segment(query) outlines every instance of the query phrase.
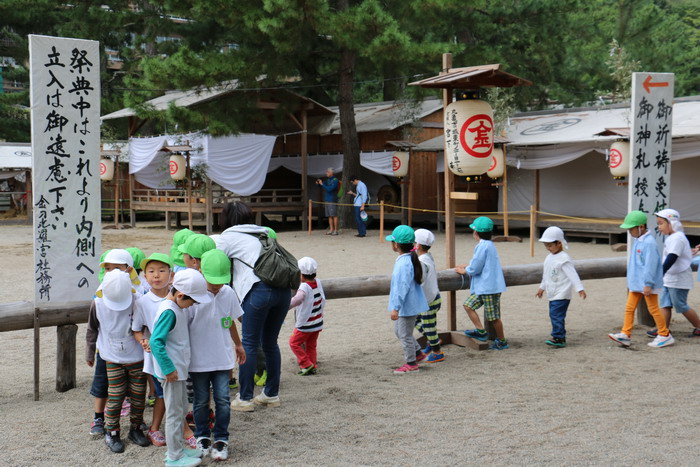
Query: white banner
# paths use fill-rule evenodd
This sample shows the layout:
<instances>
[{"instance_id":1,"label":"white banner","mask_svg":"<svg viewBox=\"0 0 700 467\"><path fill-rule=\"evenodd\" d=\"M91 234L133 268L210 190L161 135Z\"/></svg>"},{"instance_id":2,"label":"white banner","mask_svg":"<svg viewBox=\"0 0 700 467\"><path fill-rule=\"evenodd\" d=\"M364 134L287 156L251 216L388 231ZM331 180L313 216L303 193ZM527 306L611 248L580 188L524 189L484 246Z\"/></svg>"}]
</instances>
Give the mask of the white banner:
<instances>
[{"instance_id":1,"label":"white banner","mask_svg":"<svg viewBox=\"0 0 700 467\"><path fill-rule=\"evenodd\" d=\"M64 303L91 299L98 285L98 267L101 245L101 198L99 172L100 134L100 75L99 42L93 41L29 35L30 59L31 113L32 130L35 286L35 305Z\"/></svg>"}]
</instances>

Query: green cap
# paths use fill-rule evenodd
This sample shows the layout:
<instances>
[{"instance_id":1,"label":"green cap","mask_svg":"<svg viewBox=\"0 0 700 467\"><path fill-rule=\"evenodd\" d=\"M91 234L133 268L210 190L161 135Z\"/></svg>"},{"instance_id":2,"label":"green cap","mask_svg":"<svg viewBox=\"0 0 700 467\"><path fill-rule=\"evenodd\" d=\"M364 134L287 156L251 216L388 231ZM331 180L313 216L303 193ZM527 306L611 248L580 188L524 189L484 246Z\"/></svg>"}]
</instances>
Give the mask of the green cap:
<instances>
[{"instance_id":1,"label":"green cap","mask_svg":"<svg viewBox=\"0 0 700 467\"><path fill-rule=\"evenodd\" d=\"M631 229L643 225L647 225L648 219L646 214L641 211L636 210L628 213L624 219L623 223L620 226L620 228L625 229Z\"/></svg>"},{"instance_id":2,"label":"green cap","mask_svg":"<svg viewBox=\"0 0 700 467\"><path fill-rule=\"evenodd\" d=\"M276 233L273 229L269 227L265 227L268 233L268 237L272 239L276 239L277 238L277 234Z\"/></svg>"},{"instance_id":3,"label":"green cap","mask_svg":"<svg viewBox=\"0 0 700 467\"><path fill-rule=\"evenodd\" d=\"M145 255L143 251L136 247L132 247L130 248L126 248L126 249L132 257L133 259L133 263L135 267L139 267L141 270L140 265L144 258L145 260Z\"/></svg>"},{"instance_id":4,"label":"green cap","mask_svg":"<svg viewBox=\"0 0 700 467\"><path fill-rule=\"evenodd\" d=\"M198 259L202 257L203 253L216 248L216 245L213 239L203 234L195 234L190 236L184 244L179 246L178 249L180 253L186 253L192 257Z\"/></svg>"},{"instance_id":5,"label":"green cap","mask_svg":"<svg viewBox=\"0 0 700 467\"><path fill-rule=\"evenodd\" d=\"M100 283L102 282L105 274L105 270L104 267L101 267L98 276ZM109 252L112 250L107 250L103 252L103 253L100 257L99 264L103 263L105 258Z\"/></svg>"},{"instance_id":6,"label":"green cap","mask_svg":"<svg viewBox=\"0 0 700 467\"><path fill-rule=\"evenodd\" d=\"M147 258L142 259L138 264L139 264L141 270L145 270L148 263L152 261L157 261L168 265L172 270L173 264L171 259L167 254L159 253L155 252L157 253L153 253Z\"/></svg>"},{"instance_id":7,"label":"green cap","mask_svg":"<svg viewBox=\"0 0 700 467\"><path fill-rule=\"evenodd\" d=\"M475 219L469 228L477 232L489 232L493 230L493 222L490 218L482 216Z\"/></svg>"},{"instance_id":8,"label":"green cap","mask_svg":"<svg viewBox=\"0 0 700 467\"><path fill-rule=\"evenodd\" d=\"M410 226L404 225L400 225L393 230L392 234L385 237L386 241L394 242L402 244L407 244L414 243L415 239L415 235L414 231Z\"/></svg>"},{"instance_id":9,"label":"green cap","mask_svg":"<svg viewBox=\"0 0 700 467\"><path fill-rule=\"evenodd\" d=\"M201 258L201 272L208 283L213 284L228 284L231 280L231 262L227 255L221 250L214 249L204 252Z\"/></svg>"},{"instance_id":10,"label":"green cap","mask_svg":"<svg viewBox=\"0 0 700 467\"><path fill-rule=\"evenodd\" d=\"M186 228L180 230L174 234L173 239L173 244L170 251L170 256L174 264L181 267L185 266L183 259L182 254L178 249L179 246L185 243L190 236L195 234L194 232Z\"/></svg>"}]
</instances>

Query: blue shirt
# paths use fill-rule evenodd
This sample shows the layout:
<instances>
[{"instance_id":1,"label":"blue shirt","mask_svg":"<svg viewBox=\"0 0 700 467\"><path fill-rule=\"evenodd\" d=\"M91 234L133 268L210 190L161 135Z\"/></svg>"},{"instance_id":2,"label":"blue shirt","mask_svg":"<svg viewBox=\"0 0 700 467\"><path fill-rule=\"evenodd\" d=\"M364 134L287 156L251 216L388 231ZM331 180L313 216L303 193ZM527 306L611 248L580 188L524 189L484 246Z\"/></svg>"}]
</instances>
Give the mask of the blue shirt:
<instances>
[{"instance_id":1,"label":"blue shirt","mask_svg":"<svg viewBox=\"0 0 700 467\"><path fill-rule=\"evenodd\" d=\"M395 262L392 274L389 302L387 309L389 311L397 310L400 317L406 317L415 316L426 311L428 311L429 307L421 286L414 279L414 270L410 253L406 253L399 256Z\"/></svg>"},{"instance_id":2,"label":"blue shirt","mask_svg":"<svg viewBox=\"0 0 700 467\"><path fill-rule=\"evenodd\" d=\"M506 287L502 269L497 251L492 241L481 239L474 249L474 255L466 270L471 278L470 290L472 294L480 295L501 293L505 291Z\"/></svg>"},{"instance_id":3,"label":"blue shirt","mask_svg":"<svg viewBox=\"0 0 700 467\"><path fill-rule=\"evenodd\" d=\"M338 179L335 176L327 178L323 183L322 186L324 190L324 201L333 203L337 202L337 194L339 183Z\"/></svg>"},{"instance_id":4,"label":"blue shirt","mask_svg":"<svg viewBox=\"0 0 700 467\"><path fill-rule=\"evenodd\" d=\"M650 231L638 238L634 239L632 252L629 256L627 274L627 282L629 290L635 292L643 292L644 287L648 286L657 291L663 287L663 272L661 260L656 240Z\"/></svg>"},{"instance_id":5,"label":"blue shirt","mask_svg":"<svg viewBox=\"0 0 700 467\"><path fill-rule=\"evenodd\" d=\"M354 206L361 206L368 201L368 193L366 185L362 181L358 181L354 191L356 194L354 201Z\"/></svg>"}]
</instances>

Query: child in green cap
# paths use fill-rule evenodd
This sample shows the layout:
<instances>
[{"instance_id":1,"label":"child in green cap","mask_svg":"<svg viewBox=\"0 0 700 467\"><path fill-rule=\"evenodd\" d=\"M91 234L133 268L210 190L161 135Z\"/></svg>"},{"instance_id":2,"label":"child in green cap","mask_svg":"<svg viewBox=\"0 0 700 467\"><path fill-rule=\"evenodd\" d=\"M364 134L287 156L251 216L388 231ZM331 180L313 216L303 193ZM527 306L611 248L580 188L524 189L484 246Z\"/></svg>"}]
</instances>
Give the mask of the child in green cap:
<instances>
[{"instance_id":1,"label":"child in green cap","mask_svg":"<svg viewBox=\"0 0 700 467\"><path fill-rule=\"evenodd\" d=\"M221 250L213 249L202 254L200 268L207 283L207 292L212 301L194 306L189 318L189 327L191 358L189 369L194 389L193 416L195 424L195 435L198 447L204 456L209 455L215 460L226 460L228 455L230 404L229 375L236 362L243 364L247 358L234 321L244 314L235 293L228 284L231 280L231 264L227 255ZM215 423L212 431L209 425L209 409L210 387L212 388L215 408Z\"/></svg>"},{"instance_id":2,"label":"child in green cap","mask_svg":"<svg viewBox=\"0 0 700 467\"><path fill-rule=\"evenodd\" d=\"M170 253L170 257L173 263L173 272L177 272L186 268L183 258L183 254L178 248L185 243L190 236L195 234L194 232L186 228L178 231L173 235L173 243L171 247Z\"/></svg>"},{"instance_id":3,"label":"child in green cap","mask_svg":"<svg viewBox=\"0 0 700 467\"><path fill-rule=\"evenodd\" d=\"M179 246L178 250L182 255L185 266L193 269L200 270L201 261L200 260L203 254L208 251L216 249L216 244L214 240L207 236L202 234L193 234L188 237L185 243Z\"/></svg>"},{"instance_id":4,"label":"child in green cap","mask_svg":"<svg viewBox=\"0 0 700 467\"><path fill-rule=\"evenodd\" d=\"M141 266L141 262L145 259L145 255L143 251L136 247L125 248L133 258L134 270L139 280L139 284L136 284L134 288L139 295L142 295L148 292L149 288L148 284L142 272Z\"/></svg>"},{"instance_id":5,"label":"child in green cap","mask_svg":"<svg viewBox=\"0 0 700 467\"><path fill-rule=\"evenodd\" d=\"M503 350L510 346L505 338L500 313L500 296L506 289L505 282L497 251L492 241L493 221L487 217L477 217L470 226L473 231L473 237L478 242L474 250L474 255L468 266L459 266L454 269L460 274L468 274L471 280L470 285L471 294L464 303L464 308L476 329L463 331L465 335L474 339L484 342L488 340L488 334L475 310L484 305L485 319L493 324L496 334L496 339L489 348L493 350Z\"/></svg>"}]
</instances>

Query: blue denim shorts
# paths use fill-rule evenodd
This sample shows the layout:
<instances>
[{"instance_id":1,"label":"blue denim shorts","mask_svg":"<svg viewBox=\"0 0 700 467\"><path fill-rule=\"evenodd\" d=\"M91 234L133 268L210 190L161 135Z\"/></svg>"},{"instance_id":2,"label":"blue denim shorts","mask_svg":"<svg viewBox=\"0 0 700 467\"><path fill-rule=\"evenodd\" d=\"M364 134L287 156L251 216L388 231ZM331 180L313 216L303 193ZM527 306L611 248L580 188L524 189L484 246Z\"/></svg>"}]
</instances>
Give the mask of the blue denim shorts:
<instances>
[{"instance_id":1,"label":"blue denim shorts","mask_svg":"<svg viewBox=\"0 0 700 467\"><path fill-rule=\"evenodd\" d=\"M673 308L678 313L684 313L690 310L687 300L689 289L670 288L664 286L660 298L660 302L659 306L662 308Z\"/></svg>"},{"instance_id":2,"label":"blue denim shorts","mask_svg":"<svg viewBox=\"0 0 700 467\"><path fill-rule=\"evenodd\" d=\"M106 362L100 357L99 352L96 352L94 366L94 373L92 385L89 393L94 397L99 398L108 398L108 382L106 366Z\"/></svg>"},{"instance_id":3,"label":"blue denim shorts","mask_svg":"<svg viewBox=\"0 0 700 467\"><path fill-rule=\"evenodd\" d=\"M150 378L152 378L154 384L154 388L155 394L158 399L162 399L164 398L162 385L158 379L158 378L149 375Z\"/></svg>"}]
</instances>

